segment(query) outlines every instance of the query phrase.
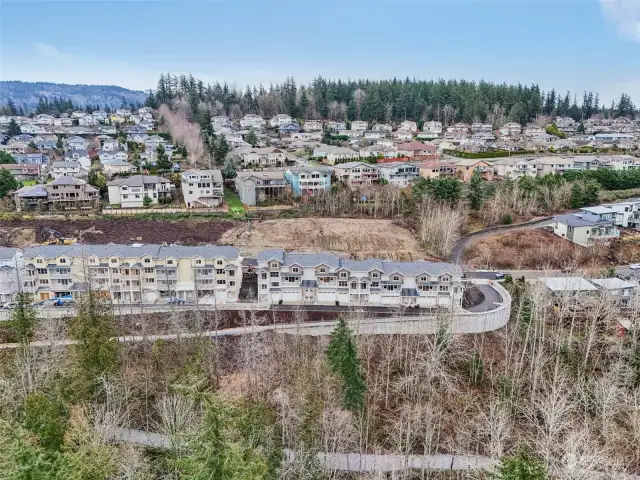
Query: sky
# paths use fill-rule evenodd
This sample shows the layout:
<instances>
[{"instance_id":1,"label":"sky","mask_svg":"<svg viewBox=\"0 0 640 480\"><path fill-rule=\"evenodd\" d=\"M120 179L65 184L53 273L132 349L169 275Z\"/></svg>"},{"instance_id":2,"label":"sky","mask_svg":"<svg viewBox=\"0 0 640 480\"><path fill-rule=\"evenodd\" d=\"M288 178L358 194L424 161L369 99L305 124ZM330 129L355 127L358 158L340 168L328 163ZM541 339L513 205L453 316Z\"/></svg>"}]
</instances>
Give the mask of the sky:
<instances>
[{"instance_id":1,"label":"sky","mask_svg":"<svg viewBox=\"0 0 640 480\"><path fill-rule=\"evenodd\" d=\"M579 102L584 90L598 92L607 103L625 91L640 105L640 0L220 0L72 1L0 0L0 79L66 83L113 84L135 89L155 88L160 72L190 73L206 82L222 81L238 86L277 83L292 75L298 83L307 83L319 75L332 78L419 78L426 79L451 78L540 85L542 89L578 92Z\"/></svg>"}]
</instances>

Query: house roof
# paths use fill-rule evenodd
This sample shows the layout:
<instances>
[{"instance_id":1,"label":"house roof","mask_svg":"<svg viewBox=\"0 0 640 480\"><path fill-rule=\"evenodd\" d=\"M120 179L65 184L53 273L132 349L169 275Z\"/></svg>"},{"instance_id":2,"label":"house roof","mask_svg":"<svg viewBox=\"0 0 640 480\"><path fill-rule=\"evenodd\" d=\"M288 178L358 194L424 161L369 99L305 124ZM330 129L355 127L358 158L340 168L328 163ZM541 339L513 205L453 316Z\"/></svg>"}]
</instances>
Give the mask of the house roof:
<instances>
[{"instance_id":1,"label":"house roof","mask_svg":"<svg viewBox=\"0 0 640 480\"><path fill-rule=\"evenodd\" d=\"M146 184L172 183L167 179L161 177L153 175L133 175L135 176L114 179L106 184L109 186L119 186L123 185L132 186L142 186Z\"/></svg>"},{"instance_id":2,"label":"house roof","mask_svg":"<svg viewBox=\"0 0 640 480\"><path fill-rule=\"evenodd\" d=\"M564 224L568 226L575 227L588 227L602 225L611 225L613 222L613 220L589 220L577 215L573 214L566 214L553 217L553 221Z\"/></svg>"},{"instance_id":3,"label":"house roof","mask_svg":"<svg viewBox=\"0 0 640 480\"><path fill-rule=\"evenodd\" d=\"M322 173L330 173L331 170L327 167L321 166L297 166L295 167L290 167L288 170L294 174L307 173L317 172Z\"/></svg>"},{"instance_id":4,"label":"house roof","mask_svg":"<svg viewBox=\"0 0 640 480\"><path fill-rule=\"evenodd\" d=\"M597 279L591 279L590 282L608 290L632 288L636 287L636 284L628 282L616 277L611 278Z\"/></svg>"},{"instance_id":5,"label":"house roof","mask_svg":"<svg viewBox=\"0 0 640 480\"><path fill-rule=\"evenodd\" d=\"M334 169L346 169L358 167L363 166L377 168L377 165L359 161L355 161L351 162L347 162L335 165Z\"/></svg>"},{"instance_id":6,"label":"house roof","mask_svg":"<svg viewBox=\"0 0 640 480\"><path fill-rule=\"evenodd\" d=\"M15 195L22 198L29 197L47 197L48 194L46 190L44 185L33 185L31 186L26 186L19 189L15 192Z\"/></svg>"},{"instance_id":7,"label":"house roof","mask_svg":"<svg viewBox=\"0 0 640 480\"><path fill-rule=\"evenodd\" d=\"M284 180L284 171L280 170L273 171L242 171L238 172L236 178L244 181L250 178L265 180Z\"/></svg>"},{"instance_id":8,"label":"house roof","mask_svg":"<svg viewBox=\"0 0 640 480\"><path fill-rule=\"evenodd\" d=\"M205 176L211 176L213 182L222 183L223 179L221 171L218 169L206 170L190 169L182 172L182 177L185 178L190 175Z\"/></svg>"},{"instance_id":9,"label":"house roof","mask_svg":"<svg viewBox=\"0 0 640 480\"><path fill-rule=\"evenodd\" d=\"M597 291L597 287L584 278L582 277L544 277L539 279L548 289L557 292L593 291Z\"/></svg>"},{"instance_id":10,"label":"house roof","mask_svg":"<svg viewBox=\"0 0 640 480\"><path fill-rule=\"evenodd\" d=\"M147 256L162 259L170 257L177 258L191 258L199 256L206 258L215 258L219 257L230 258L238 258L239 250L233 247L212 245L200 246L180 246L174 245L164 246L156 244L135 244L131 245L113 244L85 245L76 244L74 245L44 245L28 247L24 252L24 258L32 258L36 256L41 256L46 259L52 259L62 255L73 257L80 257L92 255L99 257L106 257L115 256L125 258L133 258Z\"/></svg>"},{"instance_id":11,"label":"house roof","mask_svg":"<svg viewBox=\"0 0 640 480\"><path fill-rule=\"evenodd\" d=\"M52 162L52 168L79 168L80 166L79 162L75 161L60 161L56 162Z\"/></svg>"}]
</instances>

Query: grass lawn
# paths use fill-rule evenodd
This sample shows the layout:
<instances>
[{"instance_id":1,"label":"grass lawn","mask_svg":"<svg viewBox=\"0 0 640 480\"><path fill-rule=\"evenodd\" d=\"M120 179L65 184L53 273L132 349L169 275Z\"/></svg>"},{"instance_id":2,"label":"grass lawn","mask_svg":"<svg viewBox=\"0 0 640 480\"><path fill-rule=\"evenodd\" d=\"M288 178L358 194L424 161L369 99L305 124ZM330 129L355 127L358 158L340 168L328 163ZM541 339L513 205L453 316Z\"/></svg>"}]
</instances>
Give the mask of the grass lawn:
<instances>
[{"instance_id":1,"label":"grass lawn","mask_svg":"<svg viewBox=\"0 0 640 480\"><path fill-rule=\"evenodd\" d=\"M36 180L26 180L21 183L25 186L32 186L37 184Z\"/></svg>"},{"instance_id":2,"label":"grass lawn","mask_svg":"<svg viewBox=\"0 0 640 480\"><path fill-rule=\"evenodd\" d=\"M245 211L241 201L237 194L231 189L226 186L224 190L225 196L225 200L229 208L229 212L233 214L243 214L244 216Z\"/></svg>"}]
</instances>

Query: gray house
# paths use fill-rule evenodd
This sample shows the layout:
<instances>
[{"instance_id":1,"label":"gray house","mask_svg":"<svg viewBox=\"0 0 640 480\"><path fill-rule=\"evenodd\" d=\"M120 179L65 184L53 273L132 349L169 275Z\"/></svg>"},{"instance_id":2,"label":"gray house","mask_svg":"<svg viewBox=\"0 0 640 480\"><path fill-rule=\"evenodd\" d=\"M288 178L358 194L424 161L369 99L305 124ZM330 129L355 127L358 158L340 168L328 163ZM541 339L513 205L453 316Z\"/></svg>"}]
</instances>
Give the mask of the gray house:
<instances>
[{"instance_id":1,"label":"gray house","mask_svg":"<svg viewBox=\"0 0 640 480\"><path fill-rule=\"evenodd\" d=\"M251 206L268 199L280 198L290 189L285 179L283 171L279 170L277 171L261 171L257 172L247 171L238 172L235 181L236 190L243 204Z\"/></svg>"}]
</instances>

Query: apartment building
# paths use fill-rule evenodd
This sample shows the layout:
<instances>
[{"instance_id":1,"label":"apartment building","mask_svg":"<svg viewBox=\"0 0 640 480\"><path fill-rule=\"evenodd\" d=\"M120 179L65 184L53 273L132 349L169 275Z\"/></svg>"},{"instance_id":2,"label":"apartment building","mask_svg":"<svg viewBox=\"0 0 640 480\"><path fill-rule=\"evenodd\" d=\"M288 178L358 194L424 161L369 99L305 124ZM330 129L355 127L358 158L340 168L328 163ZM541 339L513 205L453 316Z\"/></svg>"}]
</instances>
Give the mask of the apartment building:
<instances>
[{"instance_id":1,"label":"apartment building","mask_svg":"<svg viewBox=\"0 0 640 480\"><path fill-rule=\"evenodd\" d=\"M167 198L171 199L171 191L174 185L167 179L152 175L136 175L129 177L115 179L107 183L109 200L110 205L119 205L123 208L140 208L144 206L144 200L146 196L151 199L151 204L158 204L160 199Z\"/></svg>"},{"instance_id":2,"label":"apartment building","mask_svg":"<svg viewBox=\"0 0 640 480\"><path fill-rule=\"evenodd\" d=\"M359 305L421 307L444 307L456 310L461 307L463 293L461 268L453 264L418 261L403 263L377 259L349 260L330 253L317 254L287 253L281 249L264 250L258 254L258 300L262 302L292 304Z\"/></svg>"},{"instance_id":3,"label":"apartment building","mask_svg":"<svg viewBox=\"0 0 640 480\"><path fill-rule=\"evenodd\" d=\"M284 174L285 179L291 186L294 196L298 197L303 196L314 196L330 190L331 186L331 170L327 167L317 166L310 166L308 167L292 167L286 170Z\"/></svg>"},{"instance_id":4,"label":"apartment building","mask_svg":"<svg viewBox=\"0 0 640 480\"><path fill-rule=\"evenodd\" d=\"M382 163L377 165L379 172L379 178L384 179L390 184L402 188L406 187L419 176L419 165L401 162L394 162L392 163Z\"/></svg>"},{"instance_id":5,"label":"apartment building","mask_svg":"<svg viewBox=\"0 0 640 480\"><path fill-rule=\"evenodd\" d=\"M183 300L211 304L237 301L242 279L241 263L237 249L225 246L168 246L140 244L126 245L76 245L66 246L34 246L24 250L24 291L32 294L35 300L44 300L57 297L70 296L92 289L102 291L116 303L152 303L162 298L178 298Z\"/></svg>"},{"instance_id":6,"label":"apartment building","mask_svg":"<svg viewBox=\"0 0 640 480\"><path fill-rule=\"evenodd\" d=\"M224 187L223 178L220 170L194 170L183 171L181 178L182 191L185 203L188 208L212 208L222 206L224 195Z\"/></svg>"},{"instance_id":7,"label":"apartment building","mask_svg":"<svg viewBox=\"0 0 640 480\"><path fill-rule=\"evenodd\" d=\"M379 177L379 170L377 166L369 163L356 161L339 164L334 167L333 171L338 180L347 185L348 187L353 188L372 185L378 181Z\"/></svg>"},{"instance_id":8,"label":"apartment building","mask_svg":"<svg viewBox=\"0 0 640 480\"><path fill-rule=\"evenodd\" d=\"M94 207L100 201L100 194L99 190L83 180L69 176L62 176L45 185L45 189L47 193L47 202L55 208L68 209L82 209Z\"/></svg>"}]
</instances>

